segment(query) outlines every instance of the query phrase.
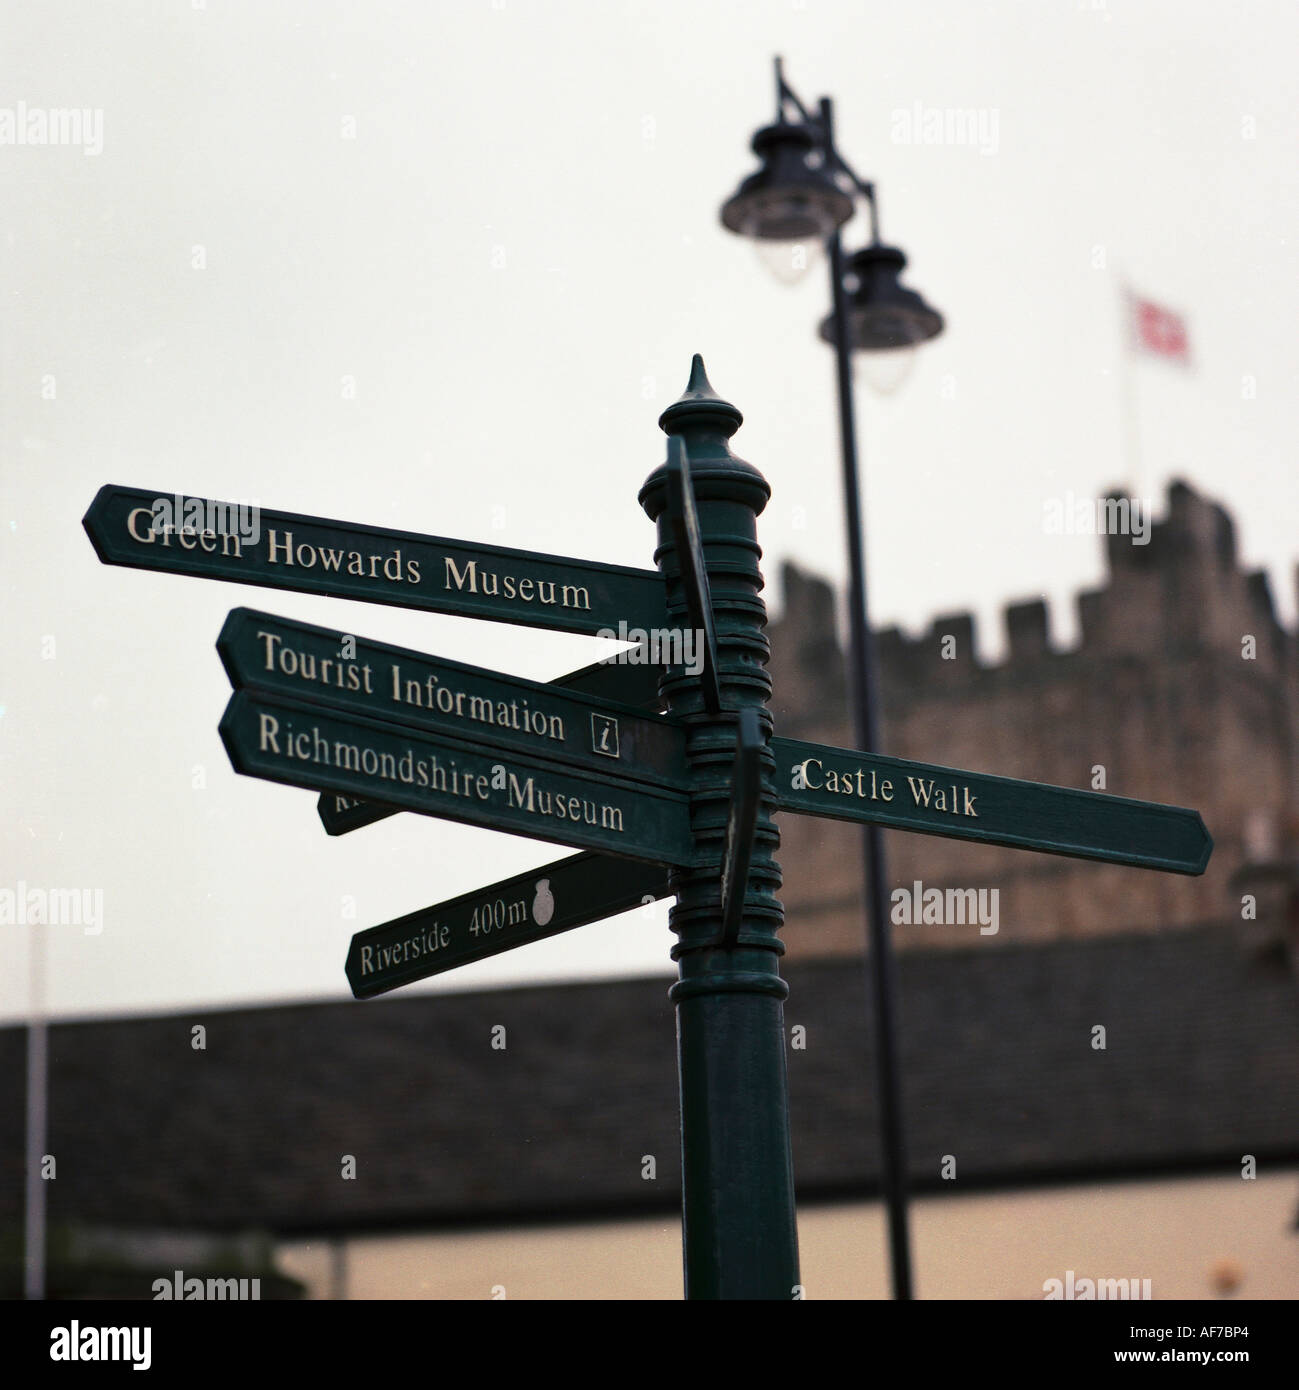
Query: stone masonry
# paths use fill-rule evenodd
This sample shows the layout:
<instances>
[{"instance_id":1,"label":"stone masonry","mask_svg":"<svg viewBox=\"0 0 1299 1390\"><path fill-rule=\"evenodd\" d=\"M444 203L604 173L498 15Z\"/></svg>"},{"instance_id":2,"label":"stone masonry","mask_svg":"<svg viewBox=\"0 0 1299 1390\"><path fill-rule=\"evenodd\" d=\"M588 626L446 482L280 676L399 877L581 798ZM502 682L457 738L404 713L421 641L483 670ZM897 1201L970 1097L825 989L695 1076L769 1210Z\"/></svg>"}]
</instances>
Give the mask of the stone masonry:
<instances>
[{"instance_id":1,"label":"stone masonry","mask_svg":"<svg viewBox=\"0 0 1299 1390\"><path fill-rule=\"evenodd\" d=\"M1294 855L1299 838L1296 754L1299 738L1299 639L1278 623L1265 574L1239 568L1232 520L1224 509L1182 483L1171 484L1164 519L1153 523L1146 546L1125 535L1099 536L1108 556L1108 584L1078 596L1081 640L1072 651L1053 648L1043 600L1012 604L1005 611L1009 656L998 666L979 661L973 619L968 613L937 618L919 638L889 628L876 634L882 684L883 752L894 756L1200 809L1216 846L1206 875L1193 878L893 831L886 834L890 887L999 889L998 932L981 935L978 924L894 925L897 948L1012 942L1194 927L1240 915L1227 880L1242 863ZM776 733L849 747L854 745L834 593L827 583L784 566L784 614L771 627ZM854 825L785 813L781 817L786 941L791 959L862 952L861 830Z\"/></svg>"}]
</instances>

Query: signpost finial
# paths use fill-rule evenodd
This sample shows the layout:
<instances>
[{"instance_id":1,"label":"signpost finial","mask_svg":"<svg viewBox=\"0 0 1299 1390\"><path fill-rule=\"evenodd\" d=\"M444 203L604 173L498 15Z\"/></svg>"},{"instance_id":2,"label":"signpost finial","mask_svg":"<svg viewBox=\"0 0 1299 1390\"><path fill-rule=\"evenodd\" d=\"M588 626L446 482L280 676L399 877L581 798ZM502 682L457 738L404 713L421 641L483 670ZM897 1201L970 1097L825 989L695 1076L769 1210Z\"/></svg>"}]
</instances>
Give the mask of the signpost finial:
<instances>
[{"instance_id":1,"label":"signpost finial","mask_svg":"<svg viewBox=\"0 0 1299 1390\"><path fill-rule=\"evenodd\" d=\"M684 442L698 500L730 500L752 508L756 514L761 513L770 497L770 488L758 469L732 452L729 441L743 422L744 417L737 407L717 394L708 379L701 354L693 354L689 380L683 394L663 411L659 418L660 428L671 437L679 436ZM644 482L638 499L651 518L657 521L667 504L667 467L661 466Z\"/></svg>"},{"instance_id":2,"label":"signpost finial","mask_svg":"<svg viewBox=\"0 0 1299 1390\"><path fill-rule=\"evenodd\" d=\"M684 393L662 413L659 419L660 426L668 435L682 433L682 425L707 423L720 428L726 437L733 435L743 422L743 415L736 406L718 396L708 380L702 356L696 352L693 356L689 379Z\"/></svg>"}]
</instances>

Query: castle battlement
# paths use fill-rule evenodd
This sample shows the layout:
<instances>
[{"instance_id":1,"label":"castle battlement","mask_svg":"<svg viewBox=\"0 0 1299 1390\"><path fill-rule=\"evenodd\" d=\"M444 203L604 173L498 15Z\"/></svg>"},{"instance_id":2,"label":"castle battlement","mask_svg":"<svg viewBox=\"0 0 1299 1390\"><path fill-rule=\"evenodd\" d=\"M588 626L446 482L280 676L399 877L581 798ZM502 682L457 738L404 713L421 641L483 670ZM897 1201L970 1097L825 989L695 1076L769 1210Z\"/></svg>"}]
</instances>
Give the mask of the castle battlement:
<instances>
[{"instance_id":1,"label":"castle battlement","mask_svg":"<svg viewBox=\"0 0 1299 1390\"><path fill-rule=\"evenodd\" d=\"M1098 534L1108 569L1104 585L1078 593L1079 641L1068 648L1052 642L1049 606L1039 597L1005 605L1006 655L995 663L979 659L975 618L968 612L939 615L917 636L892 627L876 632L884 753L919 760L1199 808L1215 840L1215 855L1203 879L1183 879L892 832L888 835L892 883L1001 888L1004 924L999 940L1192 925L1231 913L1227 879L1262 841L1285 853L1299 848L1299 638L1279 622L1265 573L1240 568L1234 525L1226 509L1182 482L1173 482L1162 518L1144 517L1140 534ZM784 614L771 628L777 733L847 746L854 745L835 591L825 581L784 565ZM860 950L860 843L843 827L785 817L781 835L792 846L785 890L793 950ZM930 928L923 944L943 942L946 928ZM822 925L806 935L795 924L808 918Z\"/></svg>"},{"instance_id":2,"label":"castle battlement","mask_svg":"<svg viewBox=\"0 0 1299 1390\"><path fill-rule=\"evenodd\" d=\"M1007 638L1005 659L994 663L980 659L976 618L969 611L936 616L923 633L912 635L893 625L875 632L881 680L901 693L938 684L964 688L976 673L1014 674L1014 670L1083 655L1089 660L1119 655L1142 655L1174 645L1213 648L1240 658L1243 637L1254 636L1259 660L1276 675L1295 660L1297 638L1279 623L1266 572L1238 569L1234 522L1221 505L1201 496L1183 482L1173 482L1168 490L1166 515L1158 521L1148 517L1143 541L1128 534L1099 535L1107 561L1108 583L1077 595L1080 641L1067 649L1052 642L1049 606L1041 597L1008 603L1001 614ZM837 648L834 593L829 585L786 563L782 571L785 600L783 626L798 633L807 660ZM1106 500L1123 501L1122 494L1109 493Z\"/></svg>"}]
</instances>

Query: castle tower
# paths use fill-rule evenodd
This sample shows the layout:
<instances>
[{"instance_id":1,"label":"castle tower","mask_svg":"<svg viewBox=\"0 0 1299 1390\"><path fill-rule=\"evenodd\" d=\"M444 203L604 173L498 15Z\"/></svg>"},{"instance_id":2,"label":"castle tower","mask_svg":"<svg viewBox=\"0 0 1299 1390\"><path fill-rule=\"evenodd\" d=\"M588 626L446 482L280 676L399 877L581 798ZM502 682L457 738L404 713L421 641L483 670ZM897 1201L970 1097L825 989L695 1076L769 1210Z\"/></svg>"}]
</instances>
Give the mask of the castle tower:
<instances>
[{"instance_id":1,"label":"castle tower","mask_svg":"<svg viewBox=\"0 0 1299 1390\"><path fill-rule=\"evenodd\" d=\"M890 887L998 888L998 931L981 934L980 925L895 925L897 948L1014 942L1193 926L1231 914L1229 878L1244 863L1294 853L1299 846L1299 719L1297 637L1279 625L1265 575L1239 568L1232 521L1223 508L1177 481L1169 487L1166 516L1149 527L1144 545L1132 534L1104 534L1109 582L1078 597L1081 639L1073 650L1052 645L1046 604L1038 599L1006 607L1008 657L997 666L980 661L972 615L937 617L921 637L890 629L877 633L884 735L882 752L906 758L1198 808L1215 840L1214 856L1203 878L1188 878L889 831ZM836 635L835 595L827 584L784 566L784 614L771 628L776 733L852 746L843 657ZM849 825L790 816L782 820L788 948L791 956L860 954L864 941L859 832Z\"/></svg>"}]
</instances>

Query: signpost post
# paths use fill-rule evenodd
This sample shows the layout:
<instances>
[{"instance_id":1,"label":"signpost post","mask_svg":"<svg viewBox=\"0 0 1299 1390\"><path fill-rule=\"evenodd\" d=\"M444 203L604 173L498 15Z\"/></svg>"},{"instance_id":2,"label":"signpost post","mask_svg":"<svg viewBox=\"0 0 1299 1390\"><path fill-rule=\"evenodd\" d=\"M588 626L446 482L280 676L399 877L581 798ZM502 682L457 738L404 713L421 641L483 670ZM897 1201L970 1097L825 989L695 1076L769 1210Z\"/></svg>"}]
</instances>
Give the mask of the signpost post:
<instances>
[{"instance_id":1,"label":"signpost post","mask_svg":"<svg viewBox=\"0 0 1299 1390\"><path fill-rule=\"evenodd\" d=\"M683 440L697 506L700 547L711 589L722 712L711 714L700 681L672 667L659 680L668 713L685 723L695 861L669 874L675 903L669 916L679 977L669 993L676 1007L682 1126L684 1267L687 1298L794 1298L800 1297L783 1015L788 988L779 973L783 911L776 894L780 884L771 755L763 747L756 821L737 930L723 943L720 867L724 857L738 719L747 710L765 742L771 734L769 652L755 522L771 493L758 469L731 454L729 440L743 420L738 408L716 396L696 355L686 392L659 417L665 433ZM672 514L670 474L666 465L651 475L640 491L640 502L657 527L656 559L668 579L668 607L675 623L690 621L689 581L675 548L680 521Z\"/></svg>"},{"instance_id":2,"label":"signpost post","mask_svg":"<svg viewBox=\"0 0 1299 1390\"><path fill-rule=\"evenodd\" d=\"M320 791L320 817L334 835L406 810L569 845L583 852L358 933L345 967L355 997L367 998L670 895L681 1108L685 1292L688 1298L800 1298L783 1022L777 812L816 815L1185 874L1203 873L1212 844L1197 812L774 737L756 520L771 494L761 473L729 450L741 413L714 393L696 355L685 394L661 415L669 456L640 489L640 503L657 526L656 573L275 512L237 529L225 504L103 487L83 521L102 561L587 633L652 628L703 659L659 666L602 663L542 684L242 608L231 611L217 645L235 690L219 728L236 772Z\"/></svg>"}]
</instances>

